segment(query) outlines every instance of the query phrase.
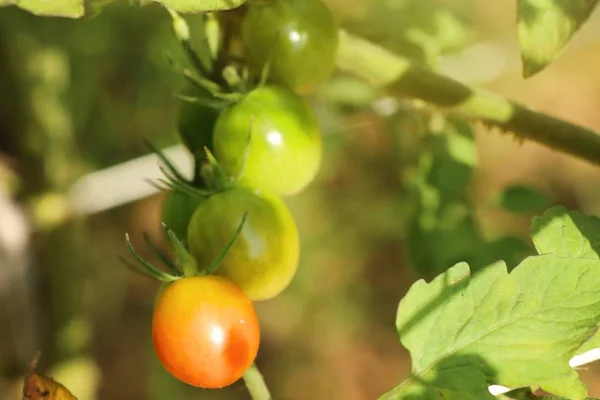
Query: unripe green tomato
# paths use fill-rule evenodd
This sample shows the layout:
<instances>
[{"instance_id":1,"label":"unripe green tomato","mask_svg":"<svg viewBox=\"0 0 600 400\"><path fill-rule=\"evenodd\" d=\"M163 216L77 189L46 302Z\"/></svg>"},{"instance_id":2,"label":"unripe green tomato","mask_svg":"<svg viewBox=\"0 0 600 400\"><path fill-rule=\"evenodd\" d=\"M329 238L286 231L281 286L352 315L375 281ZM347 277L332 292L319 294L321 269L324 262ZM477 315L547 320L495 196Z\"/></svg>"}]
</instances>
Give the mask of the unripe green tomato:
<instances>
[{"instance_id":1,"label":"unripe green tomato","mask_svg":"<svg viewBox=\"0 0 600 400\"><path fill-rule=\"evenodd\" d=\"M181 100L181 104L177 118L177 130L182 143L196 156L204 157L204 148L205 146L212 150L213 129L219 113L217 109L184 100ZM190 97L196 97L206 99L212 99L212 94L202 89L191 86L185 90L183 94Z\"/></svg>"},{"instance_id":2,"label":"unripe green tomato","mask_svg":"<svg viewBox=\"0 0 600 400\"><path fill-rule=\"evenodd\" d=\"M208 267L233 237L242 220L244 213L247 212L247 219L236 241L221 263L215 274L228 278L241 287L248 297L255 301L271 299L281 293L290 283L296 273L299 257L299 239L296 224L286 205L279 197L249 188L236 186L214 195L199 205L193 215L188 228L188 244L190 252L201 267Z\"/></svg>"},{"instance_id":3,"label":"unripe green tomato","mask_svg":"<svg viewBox=\"0 0 600 400\"><path fill-rule=\"evenodd\" d=\"M273 82L284 84L300 93L307 93L331 74L334 69L338 45L338 27L328 7L320 0L267 0L249 2L249 10L242 23L242 39L244 43L248 60L260 73L271 56L269 76Z\"/></svg>"},{"instance_id":4,"label":"unripe green tomato","mask_svg":"<svg viewBox=\"0 0 600 400\"><path fill-rule=\"evenodd\" d=\"M316 176L321 162L322 144L321 132L313 111L303 98L282 86L268 85L256 89L247 94L241 101L222 111L215 126L213 142L215 156L227 172L233 176L237 176L244 165L240 177L241 183L282 196L294 195L304 189ZM244 164L244 158L250 133L251 138Z\"/></svg>"},{"instance_id":5,"label":"unripe green tomato","mask_svg":"<svg viewBox=\"0 0 600 400\"><path fill-rule=\"evenodd\" d=\"M188 226L192 216L197 207L204 199L194 197L179 191L170 191L165 197L162 204L161 217L162 221L168 228L174 232L178 239L185 242L187 239Z\"/></svg>"}]
</instances>

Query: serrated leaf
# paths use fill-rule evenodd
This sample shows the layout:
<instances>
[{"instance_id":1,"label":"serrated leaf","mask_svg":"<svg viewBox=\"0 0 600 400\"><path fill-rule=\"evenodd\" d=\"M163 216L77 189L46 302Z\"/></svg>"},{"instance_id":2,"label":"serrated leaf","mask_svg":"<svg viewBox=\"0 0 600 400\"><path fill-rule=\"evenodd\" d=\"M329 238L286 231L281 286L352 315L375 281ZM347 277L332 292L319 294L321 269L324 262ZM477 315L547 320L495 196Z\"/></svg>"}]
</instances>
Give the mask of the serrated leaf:
<instances>
[{"instance_id":1,"label":"serrated leaf","mask_svg":"<svg viewBox=\"0 0 600 400\"><path fill-rule=\"evenodd\" d=\"M84 1L82 0L17 0L16 5L20 8L30 12L35 15L45 16L76 18L83 16L85 12Z\"/></svg>"},{"instance_id":2,"label":"serrated leaf","mask_svg":"<svg viewBox=\"0 0 600 400\"><path fill-rule=\"evenodd\" d=\"M175 11L183 13L203 13L233 9L239 7L244 4L248 0L153 0L156 2L160 3L169 8Z\"/></svg>"},{"instance_id":3,"label":"serrated leaf","mask_svg":"<svg viewBox=\"0 0 600 400\"><path fill-rule=\"evenodd\" d=\"M600 259L600 218L593 216L586 216L574 211L568 211L564 206L557 206L549 209L541 216L533 219L531 230L533 241L536 249L539 254L553 254L563 257L583 258Z\"/></svg>"},{"instance_id":4,"label":"serrated leaf","mask_svg":"<svg viewBox=\"0 0 600 400\"><path fill-rule=\"evenodd\" d=\"M551 200L549 196L529 186L518 185L514 185L506 188L500 193L492 199L492 204L514 213L527 213L539 210L547 207L551 204Z\"/></svg>"},{"instance_id":5,"label":"serrated leaf","mask_svg":"<svg viewBox=\"0 0 600 400\"><path fill-rule=\"evenodd\" d=\"M531 232L536 250L540 254L548 253L563 257L600 259L600 218L593 216L587 216L575 211L568 211L564 206L557 206L548 210L541 216L533 219ZM581 354L592 349L600 347L600 332L577 349L577 354Z\"/></svg>"},{"instance_id":6,"label":"serrated leaf","mask_svg":"<svg viewBox=\"0 0 600 400\"><path fill-rule=\"evenodd\" d=\"M568 364L578 347L592 336L600 319L600 259L568 259L549 254L527 258L509 274L503 261L496 263L471 276L467 263L459 263L427 284L424 280L417 281L402 300L398 309L396 325L401 342L409 350L412 361L412 374L410 378L384 395L382 399L410 399L418 386L423 398L461 399L478 396L471 383L452 381L457 386L450 387L448 381L453 366L464 369L466 360L478 371L472 373L473 379L483 384L480 374L485 376L486 384L496 384L511 387L539 386L547 392L577 400L584 400L588 392L579 376Z\"/></svg>"},{"instance_id":7,"label":"serrated leaf","mask_svg":"<svg viewBox=\"0 0 600 400\"><path fill-rule=\"evenodd\" d=\"M563 49L573 35L588 18L599 0L519 0L518 15L518 32L523 64L523 77L529 77L546 68Z\"/></svg>"}]
</instances>

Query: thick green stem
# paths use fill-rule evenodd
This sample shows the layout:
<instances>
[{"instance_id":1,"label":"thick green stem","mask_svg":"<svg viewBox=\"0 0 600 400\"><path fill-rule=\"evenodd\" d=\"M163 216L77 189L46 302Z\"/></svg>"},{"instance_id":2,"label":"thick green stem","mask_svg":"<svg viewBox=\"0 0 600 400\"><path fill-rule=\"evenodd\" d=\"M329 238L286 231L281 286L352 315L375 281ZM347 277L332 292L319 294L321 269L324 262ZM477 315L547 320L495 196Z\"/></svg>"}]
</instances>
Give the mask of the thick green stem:
<instances>
[{"instance_id":1,"label":"thick green stem","mask_svg":"<svg viewBox=\"0 0 600 400\"><path fill-rule=\"evenodd\" d=\"M270 400L272 399L271 395L262 375L254 363L252 365L246 372L243 377L244 380L252 400Z\"/></svg>"},{"instance_id":2,"label":"thick green stem","mask_svg":"<svg viewBox=\"0 0 600 400\"><path fill-rule=\"evenodd\" d=\"M517 137L536 141L549 147L600 165L600 135L594 131L530 109L525 106L493 93L470 87L451 78L438 74L403 57L390 52L370 42L340 31L340 46L337 67L361 77L378 87L383 87L395 94L423 100L430 103L501 128L514 133Z\"/></svg>"}]
</instances>

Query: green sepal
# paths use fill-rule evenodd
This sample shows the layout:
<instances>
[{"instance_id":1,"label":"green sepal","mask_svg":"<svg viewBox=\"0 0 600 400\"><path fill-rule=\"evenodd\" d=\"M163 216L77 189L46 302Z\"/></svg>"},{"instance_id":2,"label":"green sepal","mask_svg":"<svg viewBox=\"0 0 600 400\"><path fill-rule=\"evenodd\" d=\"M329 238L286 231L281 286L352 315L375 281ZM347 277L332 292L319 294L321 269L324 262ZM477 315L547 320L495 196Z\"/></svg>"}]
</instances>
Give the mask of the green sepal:
<instances>
[{"instance_id":1,"label":"green sepal","mask_svg":"<svg viewBox=\"0 0 600 400\"><path fill-rule=\"evenodd\" d=\"M135 269L137 272L141 272L150 277L158 280L162 282L170 282L174 281L179 278L160 270L153 266L139 255L135 250L131 242L128 234L126 234L126 239L127 247L132 257L138 262ZM129 263L125 262L127 266L132 267Z\"/></svg>"},{"instance_id":2,"label":"green sepal","mask_svg":"<svg viewBox=\"0 0 600 400\"><path fill-rule=\"evenodd\" d=\"M188 277L197 275L199 271L198 268L197 262L189 252L186 247L183 243L177 236L166 224L162 223L163 228L165 229L168 237L175 249L176 257L176 264L177 269L181 271L183 277Z\"/></svg>"},{"instance_id":3,"label":"green sepal","mask_svg":"<svg viewBox=\"0 0 600 400\"><path fill-rule=\"evenodd\" d=\"M226 256L237 240L245 224L247 217L247 212L245 212L242 218L242 220L235 232L232 238L221 251L217 257L213 260L211 264L207 269L202 272L206 275L213 274L217 270Z\"/></svg>"}]
</instances>

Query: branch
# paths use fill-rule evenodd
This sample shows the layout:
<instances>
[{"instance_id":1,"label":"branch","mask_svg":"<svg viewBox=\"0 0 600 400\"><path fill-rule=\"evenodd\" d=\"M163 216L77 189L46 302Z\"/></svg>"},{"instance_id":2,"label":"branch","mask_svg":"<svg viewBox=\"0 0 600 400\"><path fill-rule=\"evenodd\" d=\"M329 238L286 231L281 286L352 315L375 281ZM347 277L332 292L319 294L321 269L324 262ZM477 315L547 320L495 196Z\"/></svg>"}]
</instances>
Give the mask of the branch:
<instances>
[{"instance_id":1,"label":"branch","mask_svg":"<svg viewBox=\"0 0 600 400\"><path fill-rule=\"evenodd\" d=\"M570 154L596 164L600 164L600 135L591 130L533 110L496 94L473 88L448 77L443 76L365 40L341 30L339 54L337 61L338 68L361 77L378 87L384 87L397 94L419 99L501 128L506 131L511 131L519 138L532 140L554 149Z\"/></svg>"}]
</instances>

